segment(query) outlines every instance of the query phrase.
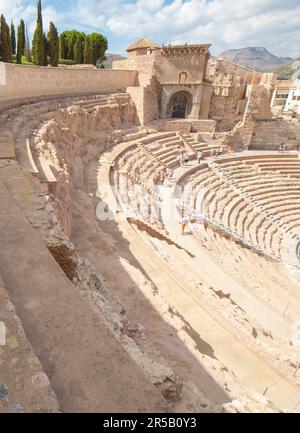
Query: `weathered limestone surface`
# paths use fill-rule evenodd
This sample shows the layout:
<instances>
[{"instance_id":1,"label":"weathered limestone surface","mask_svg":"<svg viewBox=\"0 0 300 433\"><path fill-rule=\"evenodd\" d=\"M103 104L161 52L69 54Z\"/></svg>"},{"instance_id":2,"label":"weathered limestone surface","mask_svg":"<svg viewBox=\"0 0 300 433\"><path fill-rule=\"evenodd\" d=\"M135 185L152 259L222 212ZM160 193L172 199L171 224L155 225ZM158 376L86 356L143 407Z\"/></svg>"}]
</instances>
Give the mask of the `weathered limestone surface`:
<instances>
[{"instance_id":1,"label":"weathered limestone surface","mask_svg":"<svg viewBox=\"0 0 300 433\"><path fill-rule=\"evenodd\" d=\"M0 345L0 413L20 413L59 412L59 405L54 392L40 362L27 339L20 321L5 289L2 281L0 278L0 321L2 324L2 332L5 328L5 345Z\"/></svg>"},{"instance_id":2,"label":"weathered limestone surface","mask_svg":"<svg viewBox=\"0 0 300 433\"><path fill-rule=\"evenodd\" d=\"M257 120L254 127L253 135L249 149L254 150L254 149L261 150L278 150L280 145L283 143L285 144L287 150L297 150L297 136L293 127L284 120L282 119L275 119L271 120Z\"/></svg>"},{"instance_id":3,"label":"weathered limestone surface","mask_svg":"<svg viewBox=\"0 0 300 433\"><path fill-rule=\"evenodd\" d=\"M200 149L207 158L224 143L240 151L250 148L276 149L282 141L294 150L300 129L280 119L273 120L269 104L273 86L273 74L261 74L220 59L210 62L207 45L146 49L117 64L114 71L38 68L31 70L22 66L0 64L0 96L4 102L0 109L0 272L5 284L0 283L0 318L7 326L7 344L0 348L0 412L91 411L217 411L240 412L279 411L268 398L284 410L298 405L297 349L291 347L289 322L299 317L298 286L288 279L279 265L267 261L278 259L285 253L277 223L261 217L237 191L238 184L228 185L235 173L240 185L243 172L251 190L269 185L264 204L294 229L298 223L288 219L299 210L298 181L278 177L292 174L297 179L300 169L295 155L289 162L275 158L252 169L238 157L228 158L219 172L217 166L223 159L210 159L211 165L192 166ZM152 188L165 180L173 185L186 168L178 166L182 151L189 154L193 174L185 178L194 189L205 182L208 215L216 222L235 224L229 233L204 224L203 233L197 226L190 237L177 238L177 220L171 230L163 213L162 196L152 194ZM103 193L107 184L116 187L115 195L128 195L127 205L134 216L123 223L97 220L95 206L112 204L112 193ZM188 119L170 119L178 91L188 95ZM217 276L210 281L206 271L216 275L221 268L239 283L228 286ZM261 313L274 310L283 319L283 329L269 317ZM260 305L256 310L243 308L250 295ZM263 177L262 168L278 170L273 178L269 172ZM164 179L166 168L173 169L174 178ZM283 202L287 193L291 192L287 213ZM24 93L16 80L23 74ZM81 92L87 96L63 98ZM204 248L217 264L208 261ZM284 197L272 202L277 192ZM36 101L49 95L53 100ZM7 100L17 105L8 109ZM257 271L249 278L251 267ZM188 242L193 235L195 245ZM280 279L280 287L273 282Z\"/></svg>"},{"instance_id":4,"label":"weathered limestone surface","mask_svg":"<svg viewBox=\"0 0 300 433\"><path fill-rule=\"evenodd\" d=\"M43 367L59 400L63 411L67 412L154 411L163 411L166 406L158 391L146 380L141 371L113 338L110 332L101 322L87 302L83 300L48 251L40 237L20 212L3 181L7 179L8 171L4 174L0 171L1 179L0 197L2 205L0 211L0 238L2 249L0 260L0 270L4 283L8 289L10 298L13 302L34 350L41 361ZM31 272L34 268L40 272Z\"/></svg>"},{"instance_id":5,"label":"weathered limestone surface","mask_svg":"<svg viewBox=\"0 0 300 433\"><path fill-rule=\"evenodd\" d=\"M136 71L99 70L76 68L64 68L30 67L12 64L1 64L1 72L4 85L0 85L0 96L1 102L17 100L26 98L41 97L52 95L71 95L93 93L110 93L122 90L124 91L127 87L136 85L137 75Z\"/></svg>"}]
</instances>

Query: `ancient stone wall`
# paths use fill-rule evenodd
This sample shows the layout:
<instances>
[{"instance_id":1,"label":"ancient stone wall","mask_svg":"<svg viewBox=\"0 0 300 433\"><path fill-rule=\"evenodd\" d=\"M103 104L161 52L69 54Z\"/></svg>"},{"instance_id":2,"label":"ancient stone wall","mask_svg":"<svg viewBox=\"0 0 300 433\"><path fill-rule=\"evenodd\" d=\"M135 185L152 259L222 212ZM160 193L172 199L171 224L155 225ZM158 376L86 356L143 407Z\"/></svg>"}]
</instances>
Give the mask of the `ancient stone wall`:
<instances>
[{"instance_id":1,"label":"ancient stone wall","mask_svg":"<svg viewBox=\"0 0 300 433\"><path fill-rule=\"evenodd\" d=\"M241 120L246 105L244 97L245 90L243 86L235 88L232 94L225 96L222 94L220 95L215 93L215 88L211 100L209 117L217 121L217 131L227 131L232 129L239 120Z\"/></svg>"},{"instance_id":2,"label":"ancient stone wall","mask_svg":"<svg viewBox=\"0 0 300 433\"><path fill-rule=\"evenodd\" d=\"M130 57L125 60L114 61L113 64L113 70L137 70L145 74L151 74L151 76L154 72L154 61L156 57L153 55L141 55L143 56L138 56Z\"/></svg>"},{"instance_id":3,"label":"ancient stone wall","mask_svg":"<svg viewBox=\"0 0 300 433\"><path fill-rule=\"evenodd\" d=\"M72 95L92 93L108 93L120 91L124 91L127 87L137 85L137 71L130 70L124 70L120 71L114 70L95 70L91 69L87 70L80 68L64 68L36 67L20 65L0 63L0 102L20 100L26 98L41 97L55 95Z\"/></svg>"},{"instance_id":4,"label":"ancient stone wall","mask_svg":"<svg viewBox=\"0 0 300 433\"><path fill-rule=\"evenodd\" d=\"M256 120L250 147L249 148L254 150L278 150L281 143L284 143L289 150L296 150L297 146L297 138L292 126L288 124L285 120L279 118L268 120Z\"/></svg>"},{"instance_id":5,"label":"ancient stone wall","mask_svg":"<svg viewBox=\"0 0 300 433\"><path fill-rule=\"evenodd\" d=\"M140 87L128 87L127 92L131 97L132 101L135 103L137 116L137 123L140 125L144 125L154 120L159 118L159 84L154 76L150 74L139 73Z\"/></svg>"},{"instance_id":6,"label":"ancient stone wall","mask_svg":"<svg viewBox=\"0 0 300 433\"><path fill-rule=\"evenodd\" d=\"M214 57L210 57L208 61L207 74L207 79L212 80L219 74L235 74L236 76L240 76L244 79L250 84L252 81L255 71L248 68L223 59Z\"/></svg>"},{"instance_id":7,"label":"ancient stone wall","mask_svg":"<svg viewBox=\"0 0 300 433\"><path fill-rule=\"evenodd\" d=\"M35 156L43 155L49 165L57 180L56 191L57 214L65 233L69 236L71 232L72 216L72 196L73 192L72 185L76 185L89 184L89 178L96 179L91 168L91 175L85 172L84 167L96 166L100 153L122 139L125 130L134 126L136 114L135 106L128 95L115 94L108 97L107 104L96 107L92 114L82 107L74 105L57 111L54 119L45 123L36 134L32 146ZM60 161L64 161L63 166Z\"/></svg>"},{"instance_id":8,"label":"ancient stone wall","mask_svg":"<svg viewBox=\"0 0 300 433\"><path fill-rule=\"evenodd\" d=\"M52 389L48 378L39 360L36 356L26 336L21 322L11 301L0 276L0 323L3 334L0 349L1 360L0 365L0 413L40 413L45 412L52 413L59 412L59 404Z\"/></svg>"},{"instance_id":9,"label":"ancient stone wall","mask_svg":"<svg viewBox=\"0 0 300 433\"><path fill-rule=\"evenodd\" d=\"M211 83L213 89L209 113L209 117L217 121L217 127L218 131L229 131L241 120L246 108L246 91L247 85L252 83L254 74L254 71L244 67L222 59L211 57L208 62L207 78Z\"/></svg>"},{"instance_id":10,"label":"ancient stone wall","mask_svg":"<svg viewBox=\"0 0 300 433\"><path fill-rule=\"evenodd\" d=\"M293 131L296 137L297 143L297 149L299 152L300 148L300 123L292 122L288 122L288 123L290 127Z\"/></svg>"},{"instance_id":11,"label":"ancient stone wall","mask_svg":"<svg viewBox=\"0 0 300 433\"><path fill-rule=\"evenodd\" d=\"M184 52L182 55L179 51L178 54L170 55L165 55L161 53L155 55L158 66L159 81L162 83L179 83L181 73L184 72L186 73L186 83L202 83L204 78L205 78L206 72L207 55L205 53L201 54L190 53Z\"/></svg>"},{"instance_id":12,"label":"ancient stone wall","mask_svg":"<svg viewBox=\"0 0 300 433\"><path fill-rule=\"evenodd\" d=\"M273 74L264 74L260 77L259 84L252 84L247 86L246 105L245 112L242 120L226 135L224 144L231 146L236 150L254 149L267 150L278 150L281 143L285 143L288 149L293 150L297 150L297 132L295 128L283 119L278 118L276 119L273 118L270 106L270 100L272 92L273 78Z\"/></svg>"}]
</instances>

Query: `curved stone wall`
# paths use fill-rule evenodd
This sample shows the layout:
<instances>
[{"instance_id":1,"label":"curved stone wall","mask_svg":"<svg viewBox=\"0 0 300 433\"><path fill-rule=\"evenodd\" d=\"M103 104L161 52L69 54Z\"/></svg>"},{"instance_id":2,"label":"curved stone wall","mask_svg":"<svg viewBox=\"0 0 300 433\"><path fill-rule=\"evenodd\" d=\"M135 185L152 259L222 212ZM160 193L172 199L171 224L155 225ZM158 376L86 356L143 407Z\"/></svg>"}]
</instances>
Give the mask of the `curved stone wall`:
<instances>
[{"instance_id":1,"label":"curved stone wall","mask_svg":"<svg viewBox=\"0 0 300 433\"><path fill-rule=\"evenodd\" d=\"M7 64L0 62L0 102L7 102L31 98L37 98L47 96L56 96L61 95L66 96L93 93L111 93L126 90L127 87L135 87L137 80L137 71L100 70L94 69L37 67L11 64Z\"/></svg>"}]
</instances>

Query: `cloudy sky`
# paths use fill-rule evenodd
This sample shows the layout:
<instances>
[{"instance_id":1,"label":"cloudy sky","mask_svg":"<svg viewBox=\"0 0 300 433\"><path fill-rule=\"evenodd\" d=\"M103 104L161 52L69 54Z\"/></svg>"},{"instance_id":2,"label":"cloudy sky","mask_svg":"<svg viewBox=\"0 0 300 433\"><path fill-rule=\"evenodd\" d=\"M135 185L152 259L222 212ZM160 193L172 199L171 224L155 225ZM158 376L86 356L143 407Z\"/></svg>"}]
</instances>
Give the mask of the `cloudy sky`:
<instances>
[{"instance_id":1,"label":"cloudy sky","mask_svg":"<svg viewBox=\"0 0 300 433\"><path fill-rule=\"evenodd\" d=\"M74 28L87 32L97 31L107 35L109 42L109 52L124 53L127 46L141 37L147 37L158 43L176 42L181 43L213 43L212 53L217 54L228 48L240 48L248 46L264 46L276 55L296 57L300 55L300 0L43 0L43 13L46 27L51 19L56 24L60 31ZM36 9L34 0L0 0L0 10L9 20L23 18L33 32Z\"/></svg>"}]
</instances>

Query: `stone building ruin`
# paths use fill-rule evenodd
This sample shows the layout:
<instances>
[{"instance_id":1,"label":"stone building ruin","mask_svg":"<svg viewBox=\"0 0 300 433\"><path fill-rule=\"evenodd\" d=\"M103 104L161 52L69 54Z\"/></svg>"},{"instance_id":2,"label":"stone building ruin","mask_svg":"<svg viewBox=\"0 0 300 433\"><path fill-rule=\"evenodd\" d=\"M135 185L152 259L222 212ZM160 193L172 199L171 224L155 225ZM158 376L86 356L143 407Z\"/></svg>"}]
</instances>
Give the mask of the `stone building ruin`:
<instances>
[{"instance_id":1,"label":"stone building ruin","mask_svg":"<svg viewBox=\"0 0 300 433\"><path fill-rule=\"evenodd\" d=\"M299 122L272 115L270 104L276 81L274 74L264 74L210 55L210 44L160 45L143 38L129 47L127 59L115 62L112 70L31 67L0 63L0 328L0 337L0 412L148 412L201 413L298 412L300 398L298 322L300 311L299 291L300 201Z\"/></svg>"}]
</instances>

